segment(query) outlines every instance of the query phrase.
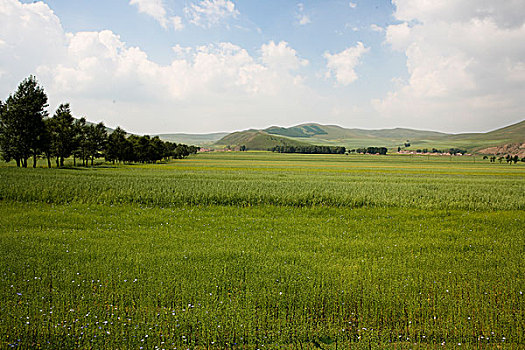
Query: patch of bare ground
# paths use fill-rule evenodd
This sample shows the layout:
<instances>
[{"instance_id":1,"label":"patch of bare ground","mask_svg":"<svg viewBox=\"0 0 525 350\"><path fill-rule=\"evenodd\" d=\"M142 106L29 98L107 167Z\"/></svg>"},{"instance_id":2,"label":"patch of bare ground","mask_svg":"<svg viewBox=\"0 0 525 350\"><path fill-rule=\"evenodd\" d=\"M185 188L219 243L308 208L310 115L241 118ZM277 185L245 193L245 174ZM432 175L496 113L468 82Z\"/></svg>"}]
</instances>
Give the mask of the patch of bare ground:
<instances>
[{"instance_id":1,"label":"patch of bare ground","mask_svg":"<svg viewBox=\"0 0 525 350\"><path fill-rule=\"evenodd\" d=\"M525 157L525 143L514 143L510 144L507 144L500 146L486 148L479 151L479 153L483 154L498 155L518 155L520 158Z\"/></svg>"}]
</instances>

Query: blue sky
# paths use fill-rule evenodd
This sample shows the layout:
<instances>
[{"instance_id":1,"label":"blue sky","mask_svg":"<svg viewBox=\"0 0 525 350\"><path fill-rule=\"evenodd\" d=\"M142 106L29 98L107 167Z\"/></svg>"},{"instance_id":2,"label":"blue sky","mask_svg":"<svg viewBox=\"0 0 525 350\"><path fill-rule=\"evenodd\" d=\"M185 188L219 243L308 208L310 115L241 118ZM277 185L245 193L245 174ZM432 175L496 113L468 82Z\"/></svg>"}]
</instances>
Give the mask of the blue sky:
<instances>
[{"instance_id":1,"label":"blue sky","mask_svg":"<svg viewBox=\"0 0 525 350\"><path fill-rule=\"evenodd\" d=\"M262 128L272 125L288 126L308 122L367 128L405 127L453 132L485 131L523 120L525 109L522 101L525 91L525 1L492 2L485 0L446 0L431 2L420 0L246 1L224 0L135 0L101 1L94 0L40 1L0 0L0 99L5 99L27 75L35 74L48 93L51 114L59 103L70 102L76 115L138 133L188 132L195 133Z\"/></svg>"}]
</instances>

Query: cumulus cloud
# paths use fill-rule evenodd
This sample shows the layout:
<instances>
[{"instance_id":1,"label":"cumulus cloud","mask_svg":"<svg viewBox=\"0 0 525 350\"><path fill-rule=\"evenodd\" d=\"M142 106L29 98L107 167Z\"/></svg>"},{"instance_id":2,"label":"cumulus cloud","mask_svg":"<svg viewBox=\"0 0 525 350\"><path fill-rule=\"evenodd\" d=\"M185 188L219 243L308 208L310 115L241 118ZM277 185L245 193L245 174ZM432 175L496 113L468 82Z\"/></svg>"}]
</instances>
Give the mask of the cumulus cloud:
<instances>
[{"instance_id":1,"label":"cumulus cloud","mask_svg":"<svg viewBox=\"0 0 525 350\"><path fill-rule=\"evenodd\" d=\"M267 44L263 44L261 48L262 53L261 58L262 62L267 66L277 70L294 70L304 66L308 65L308 61L304 59L299 58L296 51L289 46L287 42L282 41L277 44L271 41Z\"/></svg>"},{"instance_id":2,"label":"cumulus cloud","mask_svg":"<svg viewBox=\"0 0 525 350\"><path fill-rule=\"evenodd\" d=\"M137 6L139 12L146 14L152 17L159 22L159 23L163 28L167 29L169 24L171 24L174 30L179 30L183 29L182 18L178 16L168 17L164 4L162 0L130 0L129 4L132 5Z\"/></svg>"},{"instance_id":3,"label":"cumulus cloud","mask_svg":"<svg viewBox=\"0 0 525 350\"><path fill-rule=\"evenodd\" d=\"M290 117L291 111L297 114L296 121L300 122L303 115L316 108L309 91L303 84L303 78L294 71L308 64L285 42L270 42L261 46L258 55L252 55L242 47L227 42L196 47L175 46L173 50L177 57L167 64L159 64L151 60L144 51L137 47L131 47L112 31L65 33L58 19L48 6L42 3L23 4L15 0L1 0L0 8L0 71L4 72L0 81L0 91L2 98L14 90L19 82L28 75L36 73L49 95L51 108L61 102L68 101L72 103L72 107L90 120L103 120L109 125L119 125L143 132L169 130L204 131L221 130L230 123L249 126L264 126L269 115ZM299 100L306 101L297 105Z\"/></svg>"},{"instance_id":4,"label":"cumulus cloud","mask_svg":"<svg viewBox=\"0 0 525 350\"><path fill-rule=\"evenodd\" d=\"M327 61L327 65L328 71L326 75L328 77L334 76L338 84L345 86L350 84L358 79L357 73L355 72L355 68L360 62L361 58L365 53L369 52L370 48L365 47L362 42L358 42L355 47L350 47L339 53L333 54L328 53L323 54Z\"/></svg>"},{"instance_id":5,"label":"cumulus cloud","mask_svg":"<svg viewBox=\"0 0 525 350\"><path fill-rule=\"evenodd\" d=\"M229 18L236 18L240 13L235 7L234 1L226 0L201 0L200 2L191 4L184 10L186 15L189 19L190 22L198 26L205 27L210 27L219 23Z\"/></svg>"},{"instance_id":6,"label":"cumulus cloud","mask_svg":"<svg viewBox=\"0 0 525 350\"><path fill-rule=\"evenodd\" d=\"M389 26L386 30L386 41L395 50L405 53L407 60L408 79L400 86L390 92L385 98L374 101L375 108L383 115L404 120L413 125L419 120L435 120L436 128L438 123L466 127L471 126L478 121L486 121L496 127L502 124L514 122L523 118L522 100L525 93L525 76L522 71L525 64L525 16L525 2L519 1L498 2L481 0L456 0L444 2L432 2L417 0L395 0L396 9L395 17L403 23Z\"/></svg>"}]
</instances>

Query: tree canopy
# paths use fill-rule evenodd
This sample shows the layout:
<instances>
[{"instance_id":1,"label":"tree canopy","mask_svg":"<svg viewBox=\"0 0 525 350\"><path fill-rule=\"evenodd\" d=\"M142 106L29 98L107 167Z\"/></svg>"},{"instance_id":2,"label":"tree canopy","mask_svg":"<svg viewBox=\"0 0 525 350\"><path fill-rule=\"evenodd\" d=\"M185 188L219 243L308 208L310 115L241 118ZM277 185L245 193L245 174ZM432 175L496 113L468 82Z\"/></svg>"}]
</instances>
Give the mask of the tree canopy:
<instances>
[{"instance_id":1,"label":"tree canopy","mask_svg":"<svg viewBox=\"0 0 525 350\"><path fill-rule=\"evenodd\" d=\"M48 98L43 88L38 83L34 76L29 76L20 83L14 94L10 95L4 103L0 103L0 149L4 160L9 161L13 159L16 161L18 166L27 167L27 160L33 155L34 161L33 166L36 166L36 158L42 151L45 145L43 141L45 139L44 130L45 126L44 119L47 115L46 111Z\"/></svg>"},{"instance_id":2,"label":"tree canopy","mask_svg":"<svg viewBox=\"0 0 525 350\"><path fill-rule=\"evenodd\" d=\"M119 127L110 134L103 123L94 124L87 122L85 118L74 119L69 103L64 103L59 106L52 117L48 119L47 106L47 96L33 75L20 83L17 90L4 102L0 101L0 152L3 159L8 162L15 159L17 166L27 167L27 160L33 156L33 166L36 167L38 157L46 157L48 166L51 167L51 158L55 158L57 167L63 167L66 159L72 156L75 165L78 158L84 167L90 163L94 165L95 159L104 157L107 161L116 162L147 162L151 163L169 159L180 159L197 152L198 147L162 141L159 137L129 135Z\"/></svg>"}]
</instances>

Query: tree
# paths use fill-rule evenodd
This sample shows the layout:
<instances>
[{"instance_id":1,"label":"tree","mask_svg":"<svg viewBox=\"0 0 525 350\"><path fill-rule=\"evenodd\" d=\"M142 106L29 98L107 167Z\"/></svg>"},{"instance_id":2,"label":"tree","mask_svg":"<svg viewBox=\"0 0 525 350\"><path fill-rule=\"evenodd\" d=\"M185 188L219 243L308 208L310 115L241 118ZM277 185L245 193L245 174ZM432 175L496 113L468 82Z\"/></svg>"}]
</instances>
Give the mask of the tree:
<instances>
[{"instance_id":1,"label":"tree","mask_svg":"<svg viewBox=\"0 0 525 350\"><path fill-rule=\"evenodd\" d=\"M95 125L88 125L86 128L87 142L86 152L87 158L91 158L91 166L95 165L94 164L94 159L101 157L104 150L106 146L107 140L107 132L105 127L102 122Z\"/></svg>"},{"instance_id":2,"label":"tree","mask_svg":"<svg viewBox=\"0 0 525 350\"><path fill-rule=\"evenodd\" d=\"M88 133L89 127L86 122L86 118L82 118L75 120L73 126L75 130L75 138L73 147L74 147L73 153L74 159L74 164L76 167L76 157L80 158L82 161L82 165L86 167L86 160L88 157Z\"/></svg>"},{"instance_id":3,"label":"tree","mask_svg":"<svg viewBox=\"0 0 525 350\"><path fill-rule=\"evenodd\" d=\"M74 150L76 131L74 125L74 119L71 113L70 107L68 103L60 105L52 118L52 124L51 141L53 154L56 158L57 166L64 167L64 159L70 156Z\"/></svg>"},{"instance_id":4,"label":"tree","mask_svg":"<svg viewBox=\"0 0 525 350\"><path fill-rule=\"evenodd\" d=\"M5 103L0 106L0 147L4 160L9 161L12 159L16 160L18 166L27 167L27 159L32 156L34 160L33 167L36 167L37 157L43 152L43 142L42 138L45 128L43 119L47 116L47 97L43 88L39 86L35 76L29 76L20 83L14 94L9 96Z\"/></svg>"},{"instance_id":5,"label":"tree","mask_svg":"<svg viewBox=\"0 0 525 350\"><path fill-rule=\"evenodd\" d=\"M106 151L106 159L115 163L115 161L121 162L129 160L126 156L129 152L130 145L126 138L126 132L118 126L108 137Z\"/></svg>"}]
</instances>

